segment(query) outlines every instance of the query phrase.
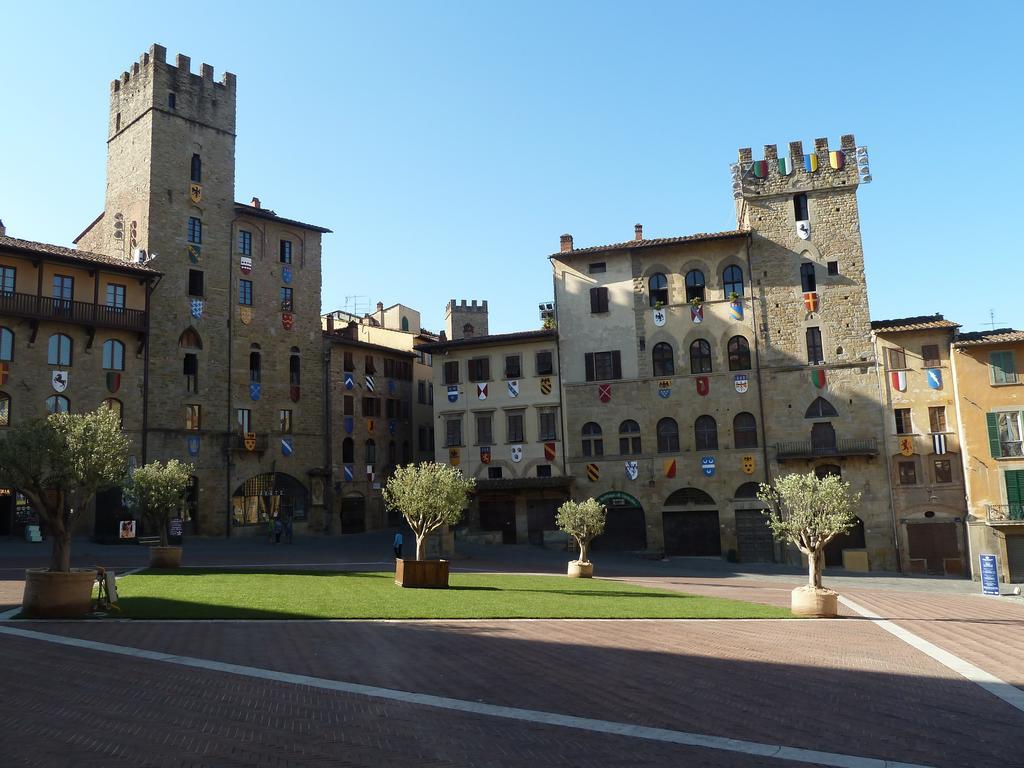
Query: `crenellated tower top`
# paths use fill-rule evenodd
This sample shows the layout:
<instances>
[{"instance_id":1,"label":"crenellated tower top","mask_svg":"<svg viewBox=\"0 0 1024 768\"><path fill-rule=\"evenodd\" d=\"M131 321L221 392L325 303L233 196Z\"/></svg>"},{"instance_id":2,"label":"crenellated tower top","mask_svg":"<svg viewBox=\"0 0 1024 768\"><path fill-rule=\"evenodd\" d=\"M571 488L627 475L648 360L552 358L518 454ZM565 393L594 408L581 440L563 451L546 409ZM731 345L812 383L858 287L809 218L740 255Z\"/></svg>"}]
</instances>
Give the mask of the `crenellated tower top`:
<instances>
[{"instance_id":1,"label":"crenellated tower top","mask_svg":"<svg viewBox=\"0 0 1024 768\"><path fill-rule=\"evenodd\" d=\"M847 186L853 187L871 181L866 147L858 147L853 133L841 136L839 149L831 150L827 138L815 138L813 151L805 154L802 141L789 142L787 153L780 155L775 144L764 146L763 159L755 160L751 148L739 148L737 162L731 165L733 197L738 200L820 189Z\"/></svg>"}]
</instances>

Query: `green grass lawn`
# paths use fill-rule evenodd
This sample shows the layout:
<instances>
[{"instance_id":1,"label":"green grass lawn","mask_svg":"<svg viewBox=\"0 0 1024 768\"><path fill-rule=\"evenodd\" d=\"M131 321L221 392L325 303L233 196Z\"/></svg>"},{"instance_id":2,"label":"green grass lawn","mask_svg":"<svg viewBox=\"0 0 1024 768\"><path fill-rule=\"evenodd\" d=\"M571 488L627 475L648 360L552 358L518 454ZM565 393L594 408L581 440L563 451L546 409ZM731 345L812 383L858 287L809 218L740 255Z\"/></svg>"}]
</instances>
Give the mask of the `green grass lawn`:
<instances>
[{"instance_id":1,"label":"green grass lawn","mask_svg":"<svg viewBox=\"0 0 1024 768\"><path fill-rule=\"evenodd\" d=\"M146 571L118 579L120 615L128 618L167 619L429 619L492 618L789 618L789 610L746 602L695 596L612 581L570 579L563 576L542 576L452 573L449 589L403 589L395 584L393 572L260 571L187 569L180 571Z\"/></svg>"}]
</instances>

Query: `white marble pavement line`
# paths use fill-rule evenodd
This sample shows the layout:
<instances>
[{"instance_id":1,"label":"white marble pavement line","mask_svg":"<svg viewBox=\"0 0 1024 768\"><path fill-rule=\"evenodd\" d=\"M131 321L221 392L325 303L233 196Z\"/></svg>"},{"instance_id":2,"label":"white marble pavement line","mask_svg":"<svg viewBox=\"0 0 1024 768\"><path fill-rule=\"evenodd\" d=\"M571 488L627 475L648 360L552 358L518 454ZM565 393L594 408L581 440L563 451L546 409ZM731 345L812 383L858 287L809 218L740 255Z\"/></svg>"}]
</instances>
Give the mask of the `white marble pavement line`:
<instances>
[{"instance_id":1,"label":"white marble pavement line","mask_svg":"<svg viewBox=\"0 0 1024 768\"><path fill-rule=\"evenodd\" d=\"M840 596L839 600L849 608L909 645L1014 707L1024 713L1024 691L913 633L845 597Z\"/></svg>"},{"instance_id":2,"label":"white marble pavement line","mask_svg":"<svg viewBox=\"0 0 1024 768\"><path fill-rule=\"evenodd\" d=\"M724 737L589 718L515 707L510 707L314 677L112 644L40 632L9 626L0 626L0 634L93 651L294 685L299 685L357 695L484 716L626 737L716 750L800 763L829 766L833 768L933 768L924 765L734 739Z\"/></svg>"}]
</instances>

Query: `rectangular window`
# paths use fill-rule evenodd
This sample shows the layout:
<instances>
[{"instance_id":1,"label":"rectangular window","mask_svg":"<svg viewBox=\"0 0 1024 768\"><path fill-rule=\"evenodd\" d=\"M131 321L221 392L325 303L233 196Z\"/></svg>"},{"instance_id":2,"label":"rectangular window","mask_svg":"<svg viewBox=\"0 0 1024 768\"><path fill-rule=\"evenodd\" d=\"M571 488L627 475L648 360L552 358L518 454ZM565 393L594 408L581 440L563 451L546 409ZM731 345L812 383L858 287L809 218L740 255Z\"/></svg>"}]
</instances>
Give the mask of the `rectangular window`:
<instances>
[{"instance_id":1,"label":"rectangular window","mask_svg":"<svg viewBox=\"0 0 1024 768\"><path fill-rule=\"evenodd\" d=\"M510 379L517 379L521 377L521 356L517 354L518 355L509 355L505 356L505 378Z\"/></svg>"},{"instance_id":2,"label":"rectangular window","mask_svg":"<svg viewBox=\"0 0 1024 768\"><path fill-rule=\"evenodd\" d=\"M547 375L553 373L553 358L551 350L545 350L536 352L536 375Z\"/></svg>"},{"instance_id":3,"label":"rectangular window","mask_svg":"<svg viewBox=\"0 0 1024 768\"><path fill-rule=\"evenodd\" d=\"M543 440L557 440L557 412L552 410L547 410L539 412L539 432L538 439Z\"/></svg>"},{"instance_id":4,"label":"rectangular window","mask_svg":"<svg viewBox=\"0 0 1024 768\"><path fill-rule=\"evenodd\" d=\"M395 375L395 361L391 358L383 358L383 373L385 377L393 378Z\"/></svg>"},{"instance_id":5,"label":"rectangular window","mask_svg":"<svg viewBox=\"0 0 1024 768\"><path fill-rule=\"evenodd\" d=\"M201 409L199 404L188 404L184 406L185 410L185 429L193 431L200 429L201 423Z\"/></svg>"},{"instance_id":6,"label":"rectangular window","mask_svg":"<svg viewBox=\"0 0 1024 768\"><path fill-rule=\"evenodd\" d=\"M934 470L935 482L938 484L949 483L953 483L952 468L951 461L947 459L936 459L934 462Z\"/></svg>"},{"instance_id":7,"label":"rectangular window","mask_svg":"<svg viewBox=\"0 0 1024 768\"><path fill-rule=\"evenodd\" d=\"M807 195L803 193L795 194L793 199L794 205L794 215L795 221L808 221L808 204Z\"/></svg>"},{"instance_id":8,"label":"rectangular window","mask_svg":"<svg viewBox=\"0 0 1024 768\"><path fill-rule=\"evenodd\" d=\"M502 479L503 474L502 471L502 467L498 467L488 466L488 479Z\"/></svg>"},{"instance_id":9,"label":"rectangular window","mask_svg":"<svg viewBox=\"0 0 1024 768\"><path fill-rule=\"evenodd\" d=\"M280 307L281 311L288 312L294 311L293 302L293 290L289 287L280 287Z\"/></svg>"},{"instance_id":10,"label":"rectangular window","mask_svg":"<svg viewBox=\"0 0 1024 768\"><path fill-rule=\"evenodd\" d=\"M552 470L551 465L541 464L542 465L537 465L536 469L537 477L542 478L550 478L552 475Z\"/></svg>"},{"instance_id":11,"label":"rectangular window","mask_svg":"<svg viewBox=\"0 0 1024 768\"><path fill-rule=\"evenodd\" d=\"M905 350L901 348L887 348L886 353L888 370L903 370L907 369Z\"/></svg>"},{"instance_id":12,"label":"rectangular window","mask_svg":"<svg viewBox=\"0 0 1024 768\"><path fill-rule=\"evenodd\" d=\"M238 241L239 254L247 256L251 256L252 252L252 233L244 230L239 230L239 243Z\"/></svg>"},{"instance_id":13,"label":"rectangular window","mask_svg":"<svg viewBox=\"0 0 1024 768\"><path fill-rule=\"evenodd\" d=\"M459 361L450 361L444 363L443 373L444 383L447 384L455 384L459 383Z\"/></svg>"},{"instance_id":14,"label":"rectangular window","mask_svg":"<svg viewBox=\"0 0 1024 768\"><path fill-rule=\"evenodd\" d=\"M462 446L461 422L461 418L450 418L446 420L445 447Z\"/></svg>"},{"instance_id":15,"label":"rectangular window","mask_svg":"<svg viewBox=\"0 0 1024 768\"><path fill-rule=\"evenodd\" d=\"M1018 411L1011 411L988 414L990 441L995 437L993 444L993 457L1018 457L1024 455L1022 448L1022 438L1020 414Z\"/></svg>"},{"instance_id":16,"label":"rectangular window","mask_svg":"<svg viewBox=\"0 0 1024 768\"><path fill-rule=\"evenodd\" d=\"M923 345L921 349L923 367L928 368L937 368L941 366L940 354L938 345Z\"/></svg>"},{"instance_id":17,"label":"rectangular window","mask_svg":"<svg viewBox=\"0 0 1024 768\"><path fill-rule=\"evenodd\" d=\"M838 261L828 261L826 265L827 267L827 272L828 276L839 276L839 268Z\"/></svg>"},{"instance_id":18,"label":"rectangular window","mask_svg":"<svg viewBox=\"0 0 1024 768\"><path fill-rule=\"evenodd\" d=\"M346 372L355 372L354 356L353 352L349 351L345 351L343 354L343 370Z\"/></svg>"},{"instance_id":19,"label":"rectangular window","mask_svg":"<svg viewBox=\"0 0 1024 768\"><path fill-rule=\"evenodd\" d=\"M507 412L506 417L506 442L513 443L517 443L525 441L524 423L524 411L517 410Z\"/></svg>"},{"instance_id":20,"label":"rectangular window","mask_svg":"<svg viewBox=\"0 0 1024 768\"><path fill-rule=\"evenodd\" d=\"M929 407L929 417L930 431L933 433L947 432L945 409L944 405L935 407Z\"/></svg>"},{"instance_id":21,"label":"rectangular window","mask_svg":"<svg viewBox=\"0 0 1024 768\"><path fill-rule=\"evenodd\" d=\"M189 393L198 393L198 359L196 353L188 353L184 354L183 371L186 383L186 391Z\"/></svg>"},{"instance_id":22,"label":"rectangular window","mask_svg":"<svg viewBox=\"0 0 1024 768\"><path fill-rule=\"evenodd\" d=\"M15 286L16 270L14 267L0 266L0 294L5 295L9 295L15 293Z\"/></svg>"},{"instance_id":23,"label":"rectangular window","mask_svg":"<svg viewBox=\"0 0 1024 768\"><path fill-rule=\"evenodd\" d=\"M118 284L108 283L106 287L106 305L111 308L124 309L126 300L126 286Z\"/></svg>"},{"instance_id":24,"label":"rectangular window","mask_svg":"<svg viewBox=\"0 0 1024 768\"><path fill-rule=\"evenodd\" d=\"M595 263L590 263L588 266L588 274L598 274L606 272L606 262L597 262Z\"/></svg>"},{"instance_id":25,"label":"rectangular window","mask_svg":"<svg viewBox=\"0 0 1024 768\"><path fill-rule=\"evenodd\" d=\"M195 217L190 217L188 221L188 242L194 244L202 244L202 224L200 219Z\"/></svg>"},{"instance_id":26,"label":"rectangular window","mask_svg":"<svg viewBox=\"0 0 1024 768\"><path fill-rule=\"evenodd\" d=\"M281 239L279 245L279 257L280 263L288 264L292 264L292 241L285 239Z\"/></svg>"},{"instance_id":27,"label":"rectangular window","mask_svg":"<svg viewBox=\"0 0 1024 768\"><path fill-rule=\"evenodd\" d=\"M492 416L489 414L478 414L476 418L477 442L480 445L488 446L493 443L492 422Z\"/></svg>"},{"instance_id":28,"label":"rectangular window","mask_svg":"<svg viewBox=\"0 0 1024 768\"><path fill-rule=\"evenodd\" d=\"M899 477L899 483L902 485L917 485L916 468L915 463L911 461L898 461Z\"/></svg>"},{"instance_id":29,"label":"rectangular window","mask_svg":"<svg viewBox=\"0 0 1024 768\"><path fill-rule=\"evenodd\" d=\"M1014 384L1018 383L1018 376L1016 371L1013 352L1011 351L990 352L991 380L993 384Z\"/></svg>"},{"instance_id":30,"label":"rectangular window","mask_svg":"<svg viewBox=\"0 0 1024 768\"><path fill-rule=\"evenodd\" d=\"M172 110L176 109L176 94L172 92L168 92L168 108ZM192 180L195 181L195 179Z\"/></svg>"},{"instance_id":31,"label":"rectangular window","mask_svg":"<svg viewBox=\"0 0 1024 768\"><path fill-rule=\"evenodd\" d=\"M417 384L417 402L420 404L426 404L426 382L420 379Z\"/></svg>"},{"instance_id":32,"label":"rectangular window","mask_svg":"<svg viewBox=\"0 0 1024 768\"><path fill-rule=\"evenodd\" d=\"M248 433L252 431L251 414L250 409L236 409L236 422L239 428L242 433Z\"/></svg>"},{"instance_id":33,"label":"rectangular window","mask_svg":"<svg viewBox=\"0 0 1024 768\"><path fill-rule=\"evenodd\" d=\"M894 408L896 434L913 434L913 429L910 408Z\"/></svg>"},{"instance_id":34,"label":"rectangular window","mask_svg":"<svg viewBox=\"0 0 1024 768\"><path fill-rule=\"evenodd\" d=\"M279 411L279 421L281 433L287 434L292 432L292 411L288 409L283 409Z\"/></svg>"},{"instance_id":35,"label":"rectangular window","mask_svg":"<svg viewBox=\"0 0 1024 768\"><path fill-rule=\"evenodd\" d=\"M385 417L391 419L397 418L400 412L398 399L388 398L385 403Z\"/></svg>"},{"instance_id":36,"label":"rectangular window","mask_svg":"<svg viewBox=\"0 0 1024 768\"><path fill-rule=\"evenodd\" d=\"M364 397L362 401L362 415L365 417L379 417L381 414L380 399L372 397Z\"/></svg>"},{"instance_id":37,"label":"rectangular window","mask_svg":"<svg viewBox=\"0 0 1024 768\"><path fill-rule=\"evenodd\" d=\"M400 416L402 419L409 420L411 417L411 403L405 399L400 401Z\"/></svg>"},{"instance_id":38,"label":"rectangular window","mask_svg":"<svg viewBox=\"0 0 1024 768\"><path fill-rule=\"evenodd\" d=\"M204 273L199 270L193 270L189 269L188 292L190 296L198 296L200 297L204 295Z\"/></svg>"},{"instance_id":39,"label":"rectangular window","mask_svg":"<svg viewBox=\"0 0 1024 768\"><path fill-rule=\"evenodd\" d=\"M52 285L53 289L52 298L63 303L70 303L74 297L74 278L70 276L58 275L54 275Z\"/></svg>"},{"instance_id":40,"label":"rectangular window","mask_svg":"<svg viewBox=\"0 0 1024 768\"><path fill-rule=\"evenodd\" d=\"M806 331L807 354L808 364L816 365L824 362L823 346L820 328L816 327L808 327Z\"/></svg>"},{"instance_id":41,"label":"rectangular window","mask_svg":"<svg viewBox=\"0 0 1024 768\"><path fill-rule=\"evenodd\" d=\"M239 284L239 305L250 306L253 304L253 281L246 279L240 279Z\"/></svg>"},{"instance_id":42,"label":"rectangular window","mask_svg":"<svg viewBox=\"0 0 1024 768\"><path fill-rule=\"evenodd\" d=\"M586 381L592 381L622 379L620 350L609 351L590 353L585 353L585 363Z\"/></svg>"},{"instance_id":43,"label":"rectangular window","mask_svg":"<svg viewBox=\"0 0 1024 768\"><path fill-rule=\"evenodd\" d=\"M468 361L468 378L470 382L478 382L490 380L489 363L489 358L473 358Z\"/></svg>"},{"instance_id":44,"label":"rectangular window","mask_svg":"<svg viewBox=\"0 0 1024 768\"><path fill-rule=\"evenodd\" d=\"M417 433L417 440L418 450L422 452L430 450L431 448L428 443L428 432L426 427L420 426Z\"/></svg>"},{"instance_id":45,"label":"rectangular window","mask_svg":"<svg viewBox=\"0 0 1024 768\"><path fill-rule=\"evenodd\" d=\"M376 370L374 359L372 355L366 355L364 359L364 370L366 374L372 375L377 373L377 368Z\"/></svg>"},{"instance_id":46,"label":"rectangular window","mask_svg":"<svg viewBox=\"0 0 1024 768\"><path fill-rule=\"evenodd\" d=\"M354 397L350 395L345 395L343 399L343 415L351 416L354 415Z\"/></svg>"},{"instance_id":47,"label":"rectangular window","mask_svg":"<svg viewBox=\"0 0 1024 768\"><path fill-rule=\"evenodd\" d=\"M590 289L591 314L606 313L609 311L608 287L596 287Z\"/></svg>"}]
</instances>

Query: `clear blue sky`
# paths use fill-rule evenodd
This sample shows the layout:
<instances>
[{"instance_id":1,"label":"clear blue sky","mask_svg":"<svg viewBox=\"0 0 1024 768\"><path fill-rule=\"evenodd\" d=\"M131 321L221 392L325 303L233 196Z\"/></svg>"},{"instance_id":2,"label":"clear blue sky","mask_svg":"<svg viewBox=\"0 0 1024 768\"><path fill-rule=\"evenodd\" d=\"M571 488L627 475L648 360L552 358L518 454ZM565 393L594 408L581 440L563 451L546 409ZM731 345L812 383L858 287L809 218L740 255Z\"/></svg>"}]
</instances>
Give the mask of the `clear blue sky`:
<instances>
[{"instance_id":1,"label":"clear blue sky","mask_svg":"<svg viewBox=\"0 0 1024 768\"><path fill-rule=\"evenodd\" d=\"M1024 327L1018 189L1022 162L1021 3L888 3L769 6L759 3L259 3L18 3L5 6L0 51L0 215L12 236L67 244L103 207L108 84L154 41L191 56L195 72L203 61L238 74L237 200L258 196L277 213L333 228L325 240L323 309L341 308L349 295L419 307L426 327L440 328L448 298L489 299L492 333L537 327L537 304L553 294L547 255L556 250L560 233L571 232L578 247L628 240L637 221L652 238L733 228L729 168L738 147L803 140L852 132L870 148L874 183L861 189L860 202L873 319L942 312L971 330L982 329L994 308L997 324Z\"/></svg>"}]
</instances>

